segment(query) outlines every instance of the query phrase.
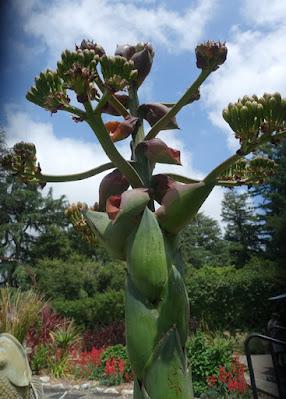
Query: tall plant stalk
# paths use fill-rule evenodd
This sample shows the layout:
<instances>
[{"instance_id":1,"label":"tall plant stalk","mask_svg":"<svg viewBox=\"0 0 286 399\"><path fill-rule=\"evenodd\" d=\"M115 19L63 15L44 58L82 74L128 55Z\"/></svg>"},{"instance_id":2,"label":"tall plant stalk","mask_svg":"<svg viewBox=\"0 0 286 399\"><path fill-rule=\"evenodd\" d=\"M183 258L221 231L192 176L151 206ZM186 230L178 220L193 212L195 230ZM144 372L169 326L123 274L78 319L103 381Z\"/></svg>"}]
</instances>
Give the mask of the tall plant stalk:
<instances>
[{"instance_id":1,"label":"tall plant stalk","mask_svg":"<svg viewBox=\"0 0 286 399\"><path fill-rule=\"evenodd\" d=\"M193 399L190 368L187 363L185 349L188 332L190 308L184 281L184 267L178 246L178 234L193 218L216 185L231 187L244 184L249 185L262 183L268 175L275 173L275 163L268 159L250 155L265 142L276 143L286 136L286 101L277 93L249 97L245 96L234 104L230 104L223 112L223 117L240 141L240 149L232 156L216 167L201 181L176 174L153 174L156 163L175 164L180 165L180 151L171 148L156 136L162 129L178 129L176 115L184 107L200 98L199 88L206 78L223 64L227 55L225 44L208 41L196 47L197 67L202 70L198 77L175 104L161 103L139 104L138 89L150 72L155 52L149 43L117 46L115 56L107 56L103 48L96 43L84 40L74 51L64 51L55 71L48 70L35 79L35 84L27 94L27 99L53 113L61 110L72 114L75 121L88 123L111 162L78 174L59 176L44 175L36 159L36 150L33 144L17 143L10 153L2 159L2 165L17 175L28 184L37 184L42 187L48 182L81 180L110 169L115 168L103 178L99 188L99 202L91 209L83 203L74 204L66 211L76 229L94 245L100 238L115 258L127 261L128 269L125 292L125 312L127 347L131 365L135 375L134 390L134 399ZM114 143L131 137L131 160L124 159ZM71 104L66 89L73 90L83 110ZM107 121L103 118L103 114L117 116L122 119ZM143 121L147 121L152 126L145 136Z\"/></svg>"}]
</instances>

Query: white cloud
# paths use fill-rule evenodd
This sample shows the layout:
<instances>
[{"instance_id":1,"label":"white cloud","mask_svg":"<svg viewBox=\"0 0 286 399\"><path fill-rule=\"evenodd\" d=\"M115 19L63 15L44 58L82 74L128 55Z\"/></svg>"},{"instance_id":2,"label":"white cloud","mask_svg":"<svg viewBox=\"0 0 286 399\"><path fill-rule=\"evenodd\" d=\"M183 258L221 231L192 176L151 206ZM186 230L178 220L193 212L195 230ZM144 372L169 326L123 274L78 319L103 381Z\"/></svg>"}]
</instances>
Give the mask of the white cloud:
<instances>
[{"instance_id":1,"label":"white cloud","mask_svg":"<svg viewBox=\"0 0 286 399\"><path fill-rule=\"evenodd\" d=\"M286 2L283 0L245 0L242 13L246 20L251 23L255 25L263 25L263 27L269 24L275 26L278 24L285 24L286 16Z\"/></svg>"},{"instance_id":2,"label":"white cloud","mask_svg":"<svg viewBox=\"0 0 286 399\"><path fill-rule=\"evenodd\" d=\"M11 146L19 141L33 142L36 146L37 150L37 158L41 165L44 174L69 174L87 170L108 161L99 144L89 143L69 138L60 138L56 136L52 124L48 123L35 122L25 113L7 107L7 125L5 129L7 136L8 145ZM55 198L65 194L70 202L84 201L91 205L98 200L98 188L104 173L82 181L61 183L47 184L44 193L52 186ZM168 142L169 146L174 148L181 149L183 166L182 167L169 165L157 165L155 173L172 172L199 179L204 177L201 172L192 168L192 154L184 148L184 145L174 132L161 132L160 137ZM203 206L202 209L206 214L220 221L220 207L222 196L222 191L217 187ZM129 145L124 143L120 148L121 153L127 157L129 152Z\"/></svg>"},{"instance_id":3,"label":"white cloud","mask_svg":"<svg viewBox=\"0 0 286 399\"><path fill-rule=\"evenodd\" d=\"M286 81L285 77L286 65L286 25L281 26L276 26L274 30L266 31L254 30L242 31L237 27L233 28L232 35L232 39L227 45L229 50L227 62L217 71L212 75L202 89L202 98L209 112L209 118L215 125L225 130L229 133L229 144L231 148L235 148L236 144L233 135L221 115L222 110L230 102L234 102L241 96L254 94L261 95L265 92L271 92L278 91L285 96L286 92Z\"/></svg>"},{"instance_id":4,"label":"white cloud","mask_svg":"<svg viewBox=\"0 0 286 399\"><path fill-rule=\"evenodd\" d=\"M23 19L24 28L25 32L41 40L42 44L50 51L53 62L63 49L72 47L83 38L93 39L103 45L109 53L114 51L115 42L124 43L150 40L154 44L162 44L170 51L177 52L183 50L192 50L197 41L201 39L207 22L211 19L216 8L217 0L197 0L195 4L180 12L172 10L163 5L156 5L157 2L149 1L140 2L136 1L78 0L65 0L46 3L38 0L28 0L28 3L18 0L14 0Z\"/></svg>"}]
</instances>

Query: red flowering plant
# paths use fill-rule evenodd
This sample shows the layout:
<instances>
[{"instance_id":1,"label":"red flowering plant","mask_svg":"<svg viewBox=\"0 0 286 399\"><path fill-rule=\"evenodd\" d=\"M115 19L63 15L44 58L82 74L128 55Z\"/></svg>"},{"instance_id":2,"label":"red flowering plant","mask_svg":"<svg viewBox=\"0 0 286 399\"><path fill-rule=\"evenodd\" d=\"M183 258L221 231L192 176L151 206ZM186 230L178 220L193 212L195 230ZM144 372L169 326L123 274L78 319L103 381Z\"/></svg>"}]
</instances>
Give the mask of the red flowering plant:
<instances>
[{"instance_id":1,"label":"red flowering plant","mask_svg":"<svg viewBox=\"0 0 286 399\"><path fill-rule=\"evenodd\" d=\"M118 385L123 382L128 382L133 380L133 376L131 371L131 367L127 356L126 349L123 345L117 345L106 348L99 348L94 347L89 351L83 351L79 353L75 351L73 354L73 375L77 378L84 378L100 380L101 383L105 385Z\"/></svg>"},{"instance_id":2,"label":"red flowering plant","mask_svg":"<svg viewBox=\"0 0 286 399\"><path fill-rule=\"evenodd\" d=\"M216 392L219 398L235 399L237 398L242 399L251 398L249 388L245 379L245 365L240 362L239 359L238 354L235 354L232 360L229 368L222 366L218 367L215 373L207 378L207 382L209 387L212 392ZM207 393L203 396L207 397Z\"/></svg>"},{"instance_id":3,"label":"red flowering plant","mask_svg":"<svg viewBox=\"0 0 286 399\"><path fill-rule=\"evenodd\" d=\"M98 349L94 347L89 351L85 351L79 352L75 350L71 353L73 361L72 371L73 375L77 378L81 378L96 379L102 374L102 369L101 356L104 348Z\"/></svg>"},{"instance_id":4,"label":"red flowering plant","mask_svg":"<svg viewBox=\"0 0 286 399\"><path fill-rule=\"evenodd\" d=\"M126 348L122 345L116 345L106 349L103 353L101 358L102 362L103 371L102 375L101 382L106 385L118 385L124 382L129 382L133 380L133 376L127 354Z\"/></svg>"}]
</instances>

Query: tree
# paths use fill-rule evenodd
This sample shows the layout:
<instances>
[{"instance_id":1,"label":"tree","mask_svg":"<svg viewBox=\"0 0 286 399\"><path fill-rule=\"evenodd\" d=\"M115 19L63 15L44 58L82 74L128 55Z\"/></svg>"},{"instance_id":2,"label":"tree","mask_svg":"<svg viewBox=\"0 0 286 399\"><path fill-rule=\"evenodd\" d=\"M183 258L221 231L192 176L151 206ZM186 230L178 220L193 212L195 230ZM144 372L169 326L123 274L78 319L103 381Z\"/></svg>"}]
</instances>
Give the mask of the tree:
<instances>
[{"instance_id":1,"label":"tree","mask_svg":"<svg viewBox=\"0 0 286 399\"><path fill-rule=\"evenodd\" d=\"M272 158L277 164L277 173L266 180L265 184L254 190L253 191L254 198L255 197L259 196L262 210L261 217L263 223L263 242L266 247L266 255L281 264L285 265L286 253L286 247L285 243L286 231L286 142L283 141L275 146L273 145L266 147L263 152Z\"/></svg>"},{"instance_id":2,"label":"tree","mask_svg":"<svg viewBox=\"0 0 286 399\"><path fill-rule=\"evenodd\" d=\"M240 194L234 191L230 191L225 193L222 203L222 218L226 225L224 237L229 243L229 249L231 258L234 264L238 267L244 266L251 256L259 254L261 251L260 239L261 225L258 216L255 214L254 209L249 200L249 195L246 193Z\"/></svg>"},{"instance_id":3,"label":"tree","mask_svg":"<svg viewBox=\"0 0 286 399\"><path fill-rule=\"evenodd\" d=\"M186 262L197 268L207 265L220 266L224 266L230 264L229 256L226 244L222 237L221 230L217 221L207 216L202 213L198 213L191 223L181 232L181 247L182 255L185 261Z\"/></svg>"},{"instance_id":4,"label":"tree","mask_svg":"<svg viewBox=\"0 0 286 399\"><path fill-rule=\"evenodd\" d=\"M206 79L224 63L228 51L224 43L209 41L196 46L196 64L201 71L197 78L175 104L161 103L139 104L138 90L151 70L154 54L152 46L148 43L117 46L115 56L107 56L103 48L94 42L84 40L72 51L64 51L56 69L41 73L26 96L28 100L53 113L60 111L72 113L74 121L87 123L111 161L87 171L65 176L51 176L43 174L36 160L36 149L34 145L23 143L16 143L10 155L4 159L4 165L18 174L27 183L42 185L46 182L81 180L107 170L115 169L103 178L99 190L99 204L91 209L80 203L71 207L68 213L75 226L84 234L91 243L101 239L115 258L126 261L128 270L125 292L125 317L128 354L135 378L134 387L134 399L191 399L193 395L186 358L186 341L188 336L189 314L189 303L184 281L183 262L178 245L178 233L189 224L215 186L234 186L259 182L275 168L270 159L250 158L251 154L264 143L286 136L286 99L281 99L279 92L271 95L243 97L223 111L223 116L240 142L240 149L214 169L202 180L166 173L152 175L156 163L180 164L180 151L171 148L156 136L163 129L178 129L176 115L185 106L199 99L199 88ZM125 159L113 143L131 137L131 159ZM123 117L119 120L103 121L103 113ZM152 126L145 136L143 118ZM70 90L74 92L73 101L69 97ZM155 201L160 205L155 212ZM128 94L119 93L127 88Z\"/></svg>"}]
</instances>

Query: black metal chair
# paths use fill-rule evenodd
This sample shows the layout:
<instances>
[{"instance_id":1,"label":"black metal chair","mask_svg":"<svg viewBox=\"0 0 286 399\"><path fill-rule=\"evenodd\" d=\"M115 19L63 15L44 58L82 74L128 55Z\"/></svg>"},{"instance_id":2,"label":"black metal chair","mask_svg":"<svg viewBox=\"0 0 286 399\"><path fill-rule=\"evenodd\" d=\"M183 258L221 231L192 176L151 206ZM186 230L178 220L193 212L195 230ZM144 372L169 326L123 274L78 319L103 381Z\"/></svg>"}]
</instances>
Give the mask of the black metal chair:
<instances>
[{"instance_id":1,"label":"black metal chair","mask_svg":"<svg viewBox=\"0 0 286 399\"><path fill-rule=\"evenodd\" d=\"M272 360L273 370L273 375L274 379L272 381L273 385L277 388L271 392L266 392L273 397L281 399L286 399L286 340L277 339L272 337L260 334L254 333L249 335L245 341L245 352L247 360L248 367L251 385L252 390L254 399L259 399L257 383L255 375L255 368L253 362L251 350L251 342L255 339L269 344L270 351L270 355ZM279 326L274 327L279 329Z\"/></svg>"}]
</instances>

